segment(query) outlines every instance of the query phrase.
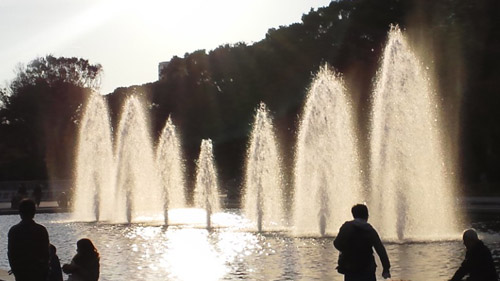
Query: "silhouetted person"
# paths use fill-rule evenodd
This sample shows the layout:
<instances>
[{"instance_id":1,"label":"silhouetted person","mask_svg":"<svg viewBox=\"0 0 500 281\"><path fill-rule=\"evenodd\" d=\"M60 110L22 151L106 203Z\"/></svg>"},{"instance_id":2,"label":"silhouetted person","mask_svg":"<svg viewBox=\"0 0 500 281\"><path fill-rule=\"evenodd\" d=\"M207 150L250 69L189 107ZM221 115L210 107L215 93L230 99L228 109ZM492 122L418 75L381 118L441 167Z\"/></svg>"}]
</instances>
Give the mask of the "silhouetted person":
<instances>
[{"instance_id":1,"label":"silhouetted person","mask_svg":"<svg viewBox=\"0 0 500 281\"><path fill-rule=\"evenodd\" d=\"M46 281L49 265L49 238L48 233L45 227L36 223L33 219L35 215L36 207L34 201L30 199L23 199L19 205L19 213L21 218L21 222L11 227L8 234L8 257L11 269L15 277L16 281Z\"/></svg>"},{"instance_id":2,"label":"silhouetted person","mask_svg":"<svg viewBox=\"0 0 500 281\"><path fill-rule=\"evenodd\" d=\"M478 237L476 231L472 229L468 229L463 234L463 242L466 248L466 253L465 258L461 265L452 278L451 281L461 281L464 276L469 275L466 280L471 281L497 281L498 278L490 251Z\"/></svg>"},{"instance_id":3,"label":"silhouetted person","mask_svg":"<svg viewBox=\"0 0 500 281\"><path fill-rule=\"evenodd\" d=\"M373 254L373 247L381 260L383 268L382 274L383 278L390 278L390 263L385 248L382 243L376 230L367 222L368 218L368 209L365 205L357 204L351 210L354 220L345 222L341 227L337 236L334 241L334 245L340 252L337 269L339 273L344 274L344 281L375 281L376 264Z\"/></svg>"},{"instance_id":4,"label":"silhouetted person","mask_svg":"<svg viewBox=\"0 0 500 281\"><path fill-rule=\"evenodd\" d=\"M40 186L36 186L33 191L33 198L38 208L40 206L42 194L42 190Z\"/></svg>"},{"instance_id":5,"label":"silhouetted person","mask_svg":"<svg viewBox=\"0 0 500 281\"><path fill-rule=\"evenodd\" d=\"M18 209L19 207L20 202L24 199L28 198L28 194L25 187L24 186L20 186L22 187L19 187L17 192L11 199L11 209Z\"/></svg>"},{"instance_id":6,"label":"silhouetted person","mask_svg":"<svg viewBox=\"0 0 500 281\"><path fill-rule=\"evenodd\" d=\"M70 274L70 278L67 280L90 281L97 281L99 278L99 274L100 268L99 262L100 258L97 250L90 239L85 238L81 239L77 242L77 254L73 258L70 264L64 264L62 268L63 272L67 274Z\"/></svg>"},{"instance_id":7,"label":"silhouetted person","mask_svg":"<svg viewBox=\"0 0 500 281\"><path fill-rule=\"evenodd\" d=\"M50 244L49 247L49 271L47 280L50 281L63 281L62 271L59 258L57 255L57 251L56 247L52 244Z\"/></svg>"},{"instance_id":8,"label":"silhouetted person","mask_svg":"<svg viewBox=\"0 0 500 281\"><path fill-rule=\"evenodd\" d=\"M58 206L61 208L67 208L69 204L69 199L67 194L65 193L67 192L61 192L58 197L57 200Z\"/></svg>"}]
</instances>

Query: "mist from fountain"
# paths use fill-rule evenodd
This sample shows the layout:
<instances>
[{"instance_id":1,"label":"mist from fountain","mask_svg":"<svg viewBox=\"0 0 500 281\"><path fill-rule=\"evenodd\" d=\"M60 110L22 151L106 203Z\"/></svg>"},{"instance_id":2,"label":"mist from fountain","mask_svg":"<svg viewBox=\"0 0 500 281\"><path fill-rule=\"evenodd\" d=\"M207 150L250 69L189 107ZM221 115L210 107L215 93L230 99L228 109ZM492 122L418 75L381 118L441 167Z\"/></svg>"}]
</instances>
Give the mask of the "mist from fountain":
<instances>
[{"instance_id":1,"label":"mist from fountain","mask_svg":"<svg viewBox=\"0 0 500 281\"><path fill-rule=\"evenodd\" d=\"M249 220L256 223L255 227L257 231L282 229L284 224L283 194L282 171L280 161L280 155L269 112L264 103L261 103L256 113L247 154L245 180L242 202L242 208L245 215Z\"/></svg>"},{"instance_id":2,"label":"mist from fountain","mask_svg":"<svg viewBox=\"0 0 500 281\"><path fill-rule=\"evenodd\" d=\"M428 240L445 239L457 233L457 220L460 216L455 210L453 205L454 191L454 181L444 165L450 165L450 158L444 155L440 133L445 132L445 128L440 127L436 96L423 67L410 48L399 28L393 27L389 34L381 65L374 88L371 127L370 179L372 188L369 203L371 210L371 219L383 238L398 240Z\"/></svg>"},{"instance_id":3,"label":"mist from fountain","mask_svg":"<svg viewBox=\"0 0 500 281\"><path fill-rule=\"evenodd\" d=\"M296 149L294 209L293 227L296 235L319 235L335 234L343 222L350 219L350 208L356 203L360 202L361 192L360 164L357 150L357 140L355 136L355 126L352 109L344 84L340 76L334 73L325 66L320 69L313 82L308 93L302 119L300 124Z\"/></svg>"},{"instance_id":4,"label":"mist from fountain","mask_svg":"<svg viewBox=\"0 0 500 281\"><path fill-rule=\"evenodd\" d=\"M201 142L199 158L196 163L196 180L194 194L195 207L204 209L206 212L206 225L208 229L212 228L211 219L212 214L220 211L221 207L219 197L219 191L217 174L214 162L212 143L211 139L205 139Z\"/></svg>"}]
</instances>

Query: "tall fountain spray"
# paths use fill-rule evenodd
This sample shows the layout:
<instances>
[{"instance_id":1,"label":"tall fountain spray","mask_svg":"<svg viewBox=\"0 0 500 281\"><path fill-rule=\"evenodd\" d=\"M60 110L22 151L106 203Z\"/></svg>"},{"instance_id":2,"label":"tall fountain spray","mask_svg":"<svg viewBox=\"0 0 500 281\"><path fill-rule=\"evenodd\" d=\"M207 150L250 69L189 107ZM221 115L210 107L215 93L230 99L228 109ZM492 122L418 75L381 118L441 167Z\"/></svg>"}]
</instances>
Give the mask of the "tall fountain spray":
<instances>
[{"instance_id":1,"label":"tall fountain spray","mask_svg":"<svg viewBox=\"0 0 500 281\"><path fill-rule=\"evenodd\" d=\"M110 123L107 105L103 97L97 94L94 94L89 97L80 125L80 133L78 142L75 179L74 204L74 214L75 219L80 221L111 220L113 212L113 206L107 203L105 199L113 197L114 177L109 175L115 175L112 145L112 140Z\"/></svg>"},{"instance_id":2,"label":"tall fountain spray","mask_svg":"<svg viewBox=\"0 0 500 281\"><path fill-rule=\"evenodd\" d=\"M296 150L295 177L294 212L294 232L298 235L317 235L318 231L322 235L336 233L343 222L350 218L350 207L361 200L361 192L360 165L357 149L357 141L354 130L356 128L353 118L352 107L348 100L343 82L340 77L331 71L325 66L320 69L309 90L302 120L300 124Z\"/></svg>"},{"instance_id":3,"label":"tall fountain spray","mask_svg":"<svg viewBox=\"0 0 500 281\"><path fill-rule=\"evenodd\" d=\"M126 100L121 116L116 138L117 142L115 150L117 169L117 174L116 207L117 215L116 220L129 222L136 221L148 220L152 218L158 219L158 215L163 215L163 192L157 174L151 138L142 103L135 97L131 97Z\"/></svg>"},{"instance_id":4,"label":"tall fountain spray","mask_svg":"<svg viewBox=\"0 0 500 281\"><path fill-rule=\"evenodd\" d=\"M246 217L256 223L256 227L258 231L266 230L281 229L284 221L282 172L280 162L280 156L270 116L265 104L261 103L255 115L255 119L248 149L247 156L244 193L243 198L243 211Z\"/></svg>"},{"instance_id":5,"label":"tall fountain spray","mask_svg":"<svg viewBox=\"0 0 500 281\"><path fill-rule=\"evenodd\" d=\"M195 206L206 210L206 227L211 229L211 215L216 212L220 211L219 189L212 148L212 142L209 138L201 141L200 153L197 162L196 180L194 197L195 201Z\"/></svg>"},{"instance_id":6,"label":"tall fountain spray","mask_svg":"<svg viewBox=\"0 0 500 281\"><path fill-rule=\"evenodd\" d=\"M156 162L163 192L163 207L165 224L168 225L168 210L171 208L185 208L185 189L184 166L179 138L177 135L175 128L170 117L169 117L162 131L158 144L156 152Z\"/></svg>"},{"instance_id":7,"label":"tall fountain spray","mask_svg":"<svg viewBox=\"0 0 500 281\"><path fill-rule=\"evenodd\" d=\"M424 70L421 64L411 50L401 32L398 28L391 28L374 90L371 135L370 178L372 190L369 204L371 208L371 220L384 238L401 240L410 239L425 240L444 239L457 233L456 219L458 215L453 209L453 180L447 172L445 166L449 159L444 155L440 134L443 131L438 120L436 97Z\"/></svg>"}]
</instances>

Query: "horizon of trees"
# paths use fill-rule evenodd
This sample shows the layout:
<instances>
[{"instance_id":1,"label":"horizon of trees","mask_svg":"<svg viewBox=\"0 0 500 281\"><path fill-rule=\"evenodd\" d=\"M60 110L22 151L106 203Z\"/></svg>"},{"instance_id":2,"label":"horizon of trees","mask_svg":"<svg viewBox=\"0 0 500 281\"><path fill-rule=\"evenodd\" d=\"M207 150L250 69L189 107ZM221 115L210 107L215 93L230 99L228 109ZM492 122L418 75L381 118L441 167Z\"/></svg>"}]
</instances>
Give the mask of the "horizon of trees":
<instances>
[{"instance_id":1,"label":"horizon of trees","mask_svg":"<svg viewBox=\"0 0 500 281\"><path fill-rule=\"evenodd\" d=\"M415 51L435 78L434 84L440 96L448 147L456 158L461 182L482 192L500 192L500 186L500 116L499 107L500 41L499 4L493 0L468 1L464 0L419 1L415 0L341 0L303 15L302 22L269 30L264 39L251 45L243 43L226 44L208 52L200 50L173 58L160 75L164 78L153 83L117 89L107 96L112 122L116 127L123 102L130 95L142 95L149 111L153 135L157 136L170 115L181 134L189 183L194 179L195 160L198 156L201 139L213 139L215 158L221 179L230 195L237 197L243 177L246 149L255 111L261 101L271 110L277 136L280 142L288 185L291 184L296 133L308 88L320 66L327 64L343 75L357 114L362 155L368 152L367 136L372 88L390 25L397 25L403 29ZM55 58L49 56L35 60L20 72L9 88L1 90L0 129L0 180L66 178L71 177L79 118L87 96L97 87L102 67L81 59ZM481 183L490 189L480 189L475 185Z\"/></svg>"}]
</instances>

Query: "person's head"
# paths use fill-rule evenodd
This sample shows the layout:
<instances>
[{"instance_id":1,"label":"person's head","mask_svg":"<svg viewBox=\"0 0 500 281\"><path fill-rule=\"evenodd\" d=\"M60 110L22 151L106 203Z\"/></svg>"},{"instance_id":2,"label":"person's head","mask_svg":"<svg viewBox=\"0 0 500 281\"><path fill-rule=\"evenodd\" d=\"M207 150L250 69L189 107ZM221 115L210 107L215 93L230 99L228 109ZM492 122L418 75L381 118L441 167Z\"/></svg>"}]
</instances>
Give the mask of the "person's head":
<instances>
[{"instance_id":1,"label":"person's head","mask_svg":"<svg viewBox=\"0 0 500 281\"><path fill-rule=\"evenodd\" d=\"M80 254L87 256L94 256L99 257L98 251L97 250L89 238L84 238L77 241L77 252Z\"/></svg>"},{"instance_id":2,"label":"person's head","mask_svg":"<svg viewBox=\"0 0 500 281\"><path fill-rule=\"evenodd\" d=\"M34 201L30 199L23 199L19 204L19 213L21 217L21 219L33 219L35 215L36 210L36 206Z\"/></svg>"},{"instance_id":3,"label":"person's head","mask_svg":"<svg viewBox=\"0 0 500 281\"><path fill-rule=\"evenodd\" d=\"M479 240L477 233L474 229L468 229L463 232L463 242L466 248L469 249L473 248L477 243Z\"/></svg>"},{"instance_id":4,"label":"person's head","mask_svg":"<svg viewBox=\"0 0 500 281\"><path fill-rule=\"evenodd\" d=\"M363 204L357 204L352 207L351 212L354 218L357 219L361 219L368 220L369 215L367 206Z\"/></svg>"}]
</instances>

